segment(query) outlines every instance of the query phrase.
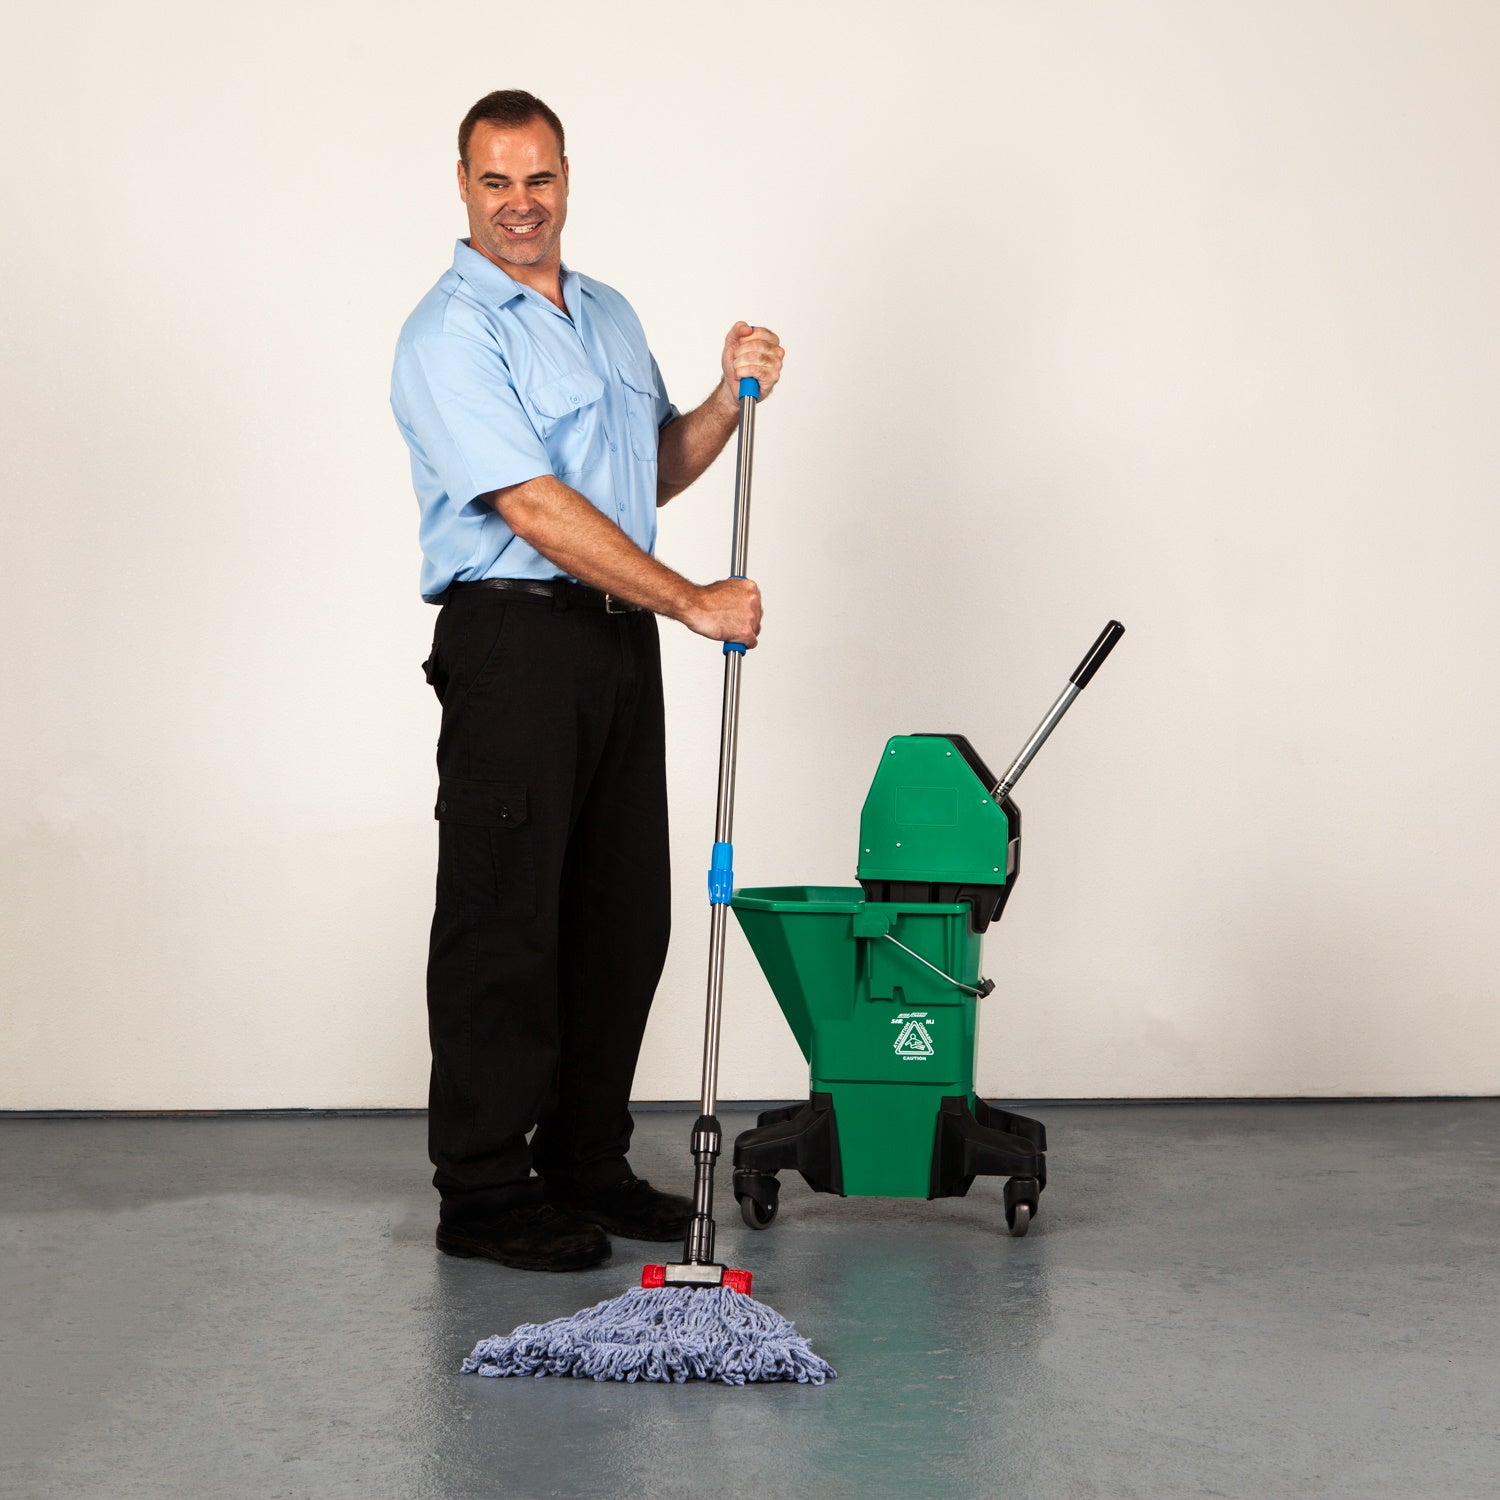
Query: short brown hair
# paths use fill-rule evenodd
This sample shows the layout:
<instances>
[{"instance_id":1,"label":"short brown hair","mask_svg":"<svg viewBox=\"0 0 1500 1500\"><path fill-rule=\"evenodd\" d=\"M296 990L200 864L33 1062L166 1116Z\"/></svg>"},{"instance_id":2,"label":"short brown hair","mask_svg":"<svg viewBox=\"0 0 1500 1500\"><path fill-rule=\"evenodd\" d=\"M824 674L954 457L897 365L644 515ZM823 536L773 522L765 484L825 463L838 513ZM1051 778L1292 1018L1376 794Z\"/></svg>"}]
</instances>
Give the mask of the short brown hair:
<instances>
[{"instance_id":1,"label":"short brown hair","mask_svg":"<svg viewBox=\"0 0 1500 1500\"><path fill-rule=\"evenodd\" d=\"M501 90L489 94L479 100L470 108L459 127L458 144L460 158L466 169L469 143L474 127L481 121L488 121L507 128L518 128L540 118L550 126L557 138L560 156L565 155L564 132L560 119L552 109L532 94L519 90Z\"/></svg>"}]
</instances>

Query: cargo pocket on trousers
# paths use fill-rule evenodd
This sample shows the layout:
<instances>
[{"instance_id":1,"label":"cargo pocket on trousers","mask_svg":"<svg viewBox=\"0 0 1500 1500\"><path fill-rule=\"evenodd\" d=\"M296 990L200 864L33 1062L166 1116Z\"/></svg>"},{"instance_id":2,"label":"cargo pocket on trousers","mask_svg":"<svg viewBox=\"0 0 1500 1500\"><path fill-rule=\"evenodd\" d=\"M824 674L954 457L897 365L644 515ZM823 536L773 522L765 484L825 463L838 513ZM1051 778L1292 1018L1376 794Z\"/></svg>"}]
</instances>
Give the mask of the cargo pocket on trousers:
<instances>
[{"instance_id":1,"label":"cargo pocket on trousers","mask_svg":"<svg viewBox=\"0 0 1500 1500\"><path fill-rule=\"evenodd\" d=\"M537 880L533 830L530 824L527 788L522 783L452 778L440 783L435 816L440 823L438 891L470 913L526 920L535 916Z\"/></svg>"}]
</instances>

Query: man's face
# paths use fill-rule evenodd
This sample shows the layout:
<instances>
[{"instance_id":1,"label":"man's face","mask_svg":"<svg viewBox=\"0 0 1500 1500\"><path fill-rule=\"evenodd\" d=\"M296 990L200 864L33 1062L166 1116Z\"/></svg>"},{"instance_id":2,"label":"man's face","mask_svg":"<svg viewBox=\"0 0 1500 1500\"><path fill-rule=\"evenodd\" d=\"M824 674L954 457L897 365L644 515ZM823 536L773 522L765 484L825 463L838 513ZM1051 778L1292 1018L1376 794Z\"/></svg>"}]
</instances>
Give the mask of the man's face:
<instances>
[{"instance_id":1,"label":"man's face","mask_svg":"<svg viewBox=\"0 0 1500 1500\"><path fill-rule=\"evenodd\" d=\"M459 192L467 208L471 247L503 265L551 270L560 262L560 235L566 220L569 163L560 154L557 138L545 120L537 118L520 127L505 127L481 120L470 136L467 169L462 161L458 166Z\"/></svg>"}]
</instances>

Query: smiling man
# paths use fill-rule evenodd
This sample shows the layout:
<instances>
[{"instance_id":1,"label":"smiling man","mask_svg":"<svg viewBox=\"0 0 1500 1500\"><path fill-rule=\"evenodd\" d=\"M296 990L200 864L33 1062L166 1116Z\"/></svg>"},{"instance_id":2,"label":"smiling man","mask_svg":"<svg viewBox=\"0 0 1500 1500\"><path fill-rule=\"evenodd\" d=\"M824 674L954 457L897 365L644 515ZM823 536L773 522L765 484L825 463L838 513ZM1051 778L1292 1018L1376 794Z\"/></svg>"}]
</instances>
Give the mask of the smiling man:
<instances>
[{"instance_id":1,"label":"smiling man","mask_svg":"<svg viewBox=\"0 0 1500 1500\"><path fill-rule=\"evenodd\" d=\"M443 1251L531 1269L581 1269L610 1255L609 1233L651 1240L680 1239L691 1215L690 1201L636 1178L628 1163L630 1089L646 1018L666 954L670 907L662 690L656 616L663 615L710 639L755 646L762 618L758 587L745 578L694 584L654 559L657 510L706 470L737 425L739 378L756 377L766 399L779 379L783 351L771 331L738 322L725 337L715 391L686 415L670 403L637 316L618 291L569 269L560 258L570 183L562 123L532 94L503 90L477 102L459 127L458 185L469 223L452 264L401 329L391 403L408 448L419 507L423 598L442 606L425 672L440 701L437 894L429 954L429 1149L441 1202L436 1242Z\"/></svg>"}]
</instances>

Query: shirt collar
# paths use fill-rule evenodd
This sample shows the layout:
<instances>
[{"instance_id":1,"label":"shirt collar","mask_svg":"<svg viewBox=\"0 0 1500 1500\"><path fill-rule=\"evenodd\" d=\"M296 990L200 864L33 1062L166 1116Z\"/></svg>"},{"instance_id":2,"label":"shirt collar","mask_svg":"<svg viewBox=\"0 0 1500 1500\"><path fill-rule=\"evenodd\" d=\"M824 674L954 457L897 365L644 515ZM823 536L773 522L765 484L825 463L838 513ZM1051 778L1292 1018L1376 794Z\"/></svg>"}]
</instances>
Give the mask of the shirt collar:
<instances>
[{"instance_id":1,"label":"shirt collar","mask_svg":"<svg viewBox=\"0 0 1500 1500\"><path fill-rule=\"evenodd\" d=\"M518 297L524 296L529 289L503 271L499 266L475 250L462 238L455 245L453 269L491 305L501 307ZM560 267L560 278L565 300L572 285L576 285L580 291L593 295L585 280L563 262Z\"/></svg>"}]
</instances>

